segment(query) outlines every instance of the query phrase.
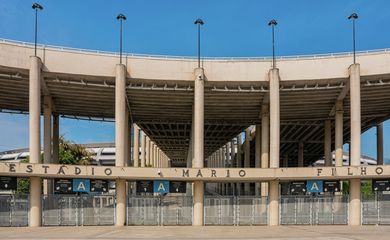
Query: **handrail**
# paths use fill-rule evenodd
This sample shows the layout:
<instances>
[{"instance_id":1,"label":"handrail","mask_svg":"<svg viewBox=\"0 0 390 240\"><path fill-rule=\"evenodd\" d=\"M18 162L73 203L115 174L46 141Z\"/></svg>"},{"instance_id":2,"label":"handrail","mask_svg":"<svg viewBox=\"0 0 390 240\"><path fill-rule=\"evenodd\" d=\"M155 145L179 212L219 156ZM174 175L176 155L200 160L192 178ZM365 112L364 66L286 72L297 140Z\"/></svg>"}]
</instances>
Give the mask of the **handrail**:
<instances>
[{"instance_id":1,"label":"handrail","mask_svg":"<svg viewBox=\"0 0 390 240\"><path fill-rule=\"evenodd\" d=\"M77 52L84 53L106 55L119 57L119 53L115 52L96 50L67 47L51 45L37 44L38 48L43 49L47 49L59 51ZM279 56L275 59L284 60L314 59L322 58L351 56L353 52L341 52L337 53L313 54L305 55ZM245 61L251 61L255 60L259 61L271 61L273 57L269 56L263 57L202 57L202 60L211 61L209 60L220 61L230 61L234 60ZM196 56L180 56L141 54L127 53L123 53L127 57L153 58L168 59L197 60ZM15 40L6 39L0 38L0 43L4 43L28 47L34 47L33 43L26 42ZM386 48L384 49L377 49L371 50L357 51L356 54L360 55L377 53L390 52L390 48Z\"/></svg>"}]
</instances>

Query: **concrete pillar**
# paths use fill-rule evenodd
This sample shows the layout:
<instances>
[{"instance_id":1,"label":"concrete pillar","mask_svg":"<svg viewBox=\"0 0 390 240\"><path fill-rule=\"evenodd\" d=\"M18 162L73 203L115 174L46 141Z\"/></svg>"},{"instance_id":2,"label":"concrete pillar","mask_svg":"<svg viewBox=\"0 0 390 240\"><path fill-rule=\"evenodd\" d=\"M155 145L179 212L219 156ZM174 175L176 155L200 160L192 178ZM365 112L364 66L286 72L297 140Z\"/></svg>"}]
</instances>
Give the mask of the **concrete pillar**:
<instances>
[{"instance_id":1,"label":"concrete pillar","mask_svg":"<svg viewBox=\"0 0 390 240\"><path fill-rule=\"evenodd\" d=\"M231 144L229 141L226 145L226 162L225 166L228 168L232 167L231 166ZM225 184L226 189L226 193L227 195L231 195L230 193L231 187L230 189L230 184L228 183Z\"/></svg>"},{"instance_id":2,"label":"concrete pillar","mask_svg":"<svg viewBox=\"0 0 390 240\"><path fill-rule=\"evenodd\" d=\"M122 179L117 179L116 182L116 213L115 218L116 216L115 226L124 226L126 221L126 181Z\"/></svg>"},{"instance_id":3,"label":"concrete pillar","mask_svg":"<svg viewBox=\"0 0 390 240\"><path fill-rule=\"evenodd\" d=\"M279 70L276 68L272 68L269 73L269 90L270 104L269 108L270 114L270 165L271 168L279 168L280 156L280 102L279 83L280 79L279 74ZM279 182L276 180L270 182L269 191L269 226L275 226L279 224Z\"/></svg>"},{"instance_id":4,"label":"concrete pillar","mask_svg":"<svg viewBox=\"0 0 390 240\"><path fill-rule=\"evenodd\" d=\"M52 163L52 101L51 97L46 95L44 98L43 111L44 109L44 129L43 134L44 152L43 157L44 155L43 163L48 164ZM44 179L43 182L43 193L46 194L53 194L54 191L53 186L53 181L50 179Z\"/></svg>"},{"instance_id":5,"label":"concrete pillar","mask_svg":"<svg viewBox=\"0 0 390 240\"><path fill-rule=\"evenodd\" d=\"M145 167L145 158L146 160L145 156L146 140L146 136L144 132L142 131L140 132L141 136L141 167Z\"/></svg>"},{"instance_id":6,"label":"concrete pillar","mask_svg":"<svg viewBox=\"0 0 390 240\"><path fill-rule=\"evenodd\" d=\"M203 168L204 162L204 70L201 68L197 68L195 71L194 96L194 136L193 140L194 144L194 159L193 168ZM200 226L204 225L204 219L203 214L204 210L203 206L204 200L204 185L203 181L194 181L194 193L193 224L195 226Z\"/></svg>"},{"instance_id":7,"label":"concrete pillar","mask_svg":"<svg viewBox=\"0 0 390 240\"><path fill-rule=\"evenodd\" d=\"M335 125L335 166L338 167L343 166L343 101L336 101Z\"/></svg>"},{"instance_id":8,"label":"concrete pillar","mask_svg":"<svg viewBox=\"0 0 390 240\"><path fill-rule=\"evenodd\" d=\"M303 142L299 142L298 153L298 167L304 167L304 144Z\"/></svg>"},{"instance_id":9,"label":"concrete pillar","mask_svg":"<svg viewBox=\"0 0 390 240\"><path fill-rule=\"evenodd\" d=\"M262 121L261 128L262 126L261 137L261 168L269 168L269 116L269 108L268 104L264 104L263 103L261 112L262 110L261 116L262 118L261 123ZM262 182L261 185L261 196L268 196L268 182Z\"/></svg>"},{"instance_id":10,"label":"concrete pillar","mask_svg":"<svg viewBox=\"0 0 390 240\"><path fill-rule=\"evenodd\" d=\"M279 70L276 68L270 70L269 75L269 81L270 109L270 168L279 168L280 154L280 106L279 83Z\"/></svg>"},{"instance_id":11,"label":"concrete pillar","mask_svg":"<svg viewBox=\"0 0 390 240\"><path fill-rule=\"evenodd\" d=\"M234 140L232 140L230 145L231 147L231 167L234 168L236 167L236 148L235 144L236 145ZM237 184L233 183L230 183L230 185L232 192L233 195L236 195L236 190L235 185Z\"/></svg>"},{"instance_id":12,"label":"concrete pillar","mask_svg":"<svg viewBox=\"0 0 390 240\"><path fill-rule=\"evenodd\" d=\"M154 145L154 150L153 148L154 153L153 156L154 154L153 165L155 167L157 167L157 145Z\"/></svg>"},{"instance_id":13,"label":"concrete pillar","mask_svg":"<svg viewBox=\"0 0 390 240\"><path fill-rule=\"evenodd\" d=\"M272 180L269 184L269 221L268 225L271 226L275 226L279 225L279 181L277 180L273 181Z\"/></svg>"},{"instance_id":14,"label":"concrete pillar","mask_svg":"<svg viewBox=\"0 0 390 240\"><path fill-rule=\"evenodd\" d=\"M379 123L381 124L377 124L376 128L377 132L377 165L383 165L384 163L383 146L383 123Z\"/></svg>"},{"instance_id":15,"label":"concrete pillar","mask_svg":"<svg viewBox=\"0 0 390 240\"><path fill-rule=\"evenodd\" d=\"M256 125L255 151L255 167L257 168L261 168L261 140L262 136L261 131L261 125L257 124L259 125ZM260 182L256 182L255 185L255 195L258 196L260 195L261 188L261 184Z\"/></svg>"},{"instance_id":16,"label":"concrete pillar","mask_svg":"<svg viewBox=\"0 0 390 240\"><path fill-rule=\"evenodd\" d=\"M135 124L134 125L133 144L133 166L135 167L139 167L139 137L140 131L139 127Z\"/></svg>"},{"instance_id":17,"label":"concrete pillar","mask_svg":"<svg viewBox=\"0 0 390 240\"><path fill-rule=\"evenodd\" d=\"M245 132L245 136L244 151L244 168L250 168L250 149L251 133L249 128L247 128ZM244 191L245 195L250 195L250 184L249 182L245 182L244 185Z\"/></svg>"},{"instance_id":18,"label":"concrete pillar","mask_svg":"<svg viewBox=\"0 0 390 240\"><path fill-rule=\"evenodd\" d=\"M154 142L151 142L150 145L150 151L149 149L150 155L150 165L153 167L155 167L154 162L154 146L155 146Z\"/></svg>"},{"instance_id":19,"label":"concrete pillar","mask_svg":"<svg viewBox=\"0 0 390 240\"><path fill-rule=\"evenodd\" d=\"M124 146L125 150L124 155L124 166L128 166L127 164L129 156L128 149L129 149L128 144L129 146L129 125L128 127L129 112L126 106L125 109L125 122L124 139Z\"/></svg>"},{"instance_id":20,"label":"concrete pillar","mask_svg":"<svg viewBox=\"0 0 390 240\"><path fill-rule=\"evenodd\" d=\"M52 163L57 164L59 163L59 116L58 114L54 114L53 117L53 132L52 139L53 137L52 144L53 144Z\"/></svg>"},{"instance_id":21,"label":"concrete pillar","mask_svg":"<svg viewBox=\"0 0 390 240\"><path fill-rule=\"evenodd\" d=\"M115 166L120 167L125 166L126 161L126 157L128 153L128 146L126 143L126 135L129 133L126 131L128 124L128 119L126 119L126 110L127 106L126 101L126 67L119 63L116 67L115 94L115 145L116 149L115 160ZM126 181L118 179L116 182L116 217L115 226L125 226L126 206Z\"/></svg>"},{"instance_id":22,"label":"concrete pillar","mask_svg":"<svg viewBox=\"0 0 390 240\"><path fill-rule=\"evenodd\" d=\"M40 143L41 143L40 134L40 125L41 103L41 72L42 64L41 59L35 56L31 56L30 59L29 84L29 148L30 156L29 160L31 164L40 163L41 148ZM30 177L30 198L29 205L30 209L29 226L34 227L41 226L41 199L42 183L40 177Z\"/></svg>"},{"instance_id":23,"label":"concrete pillar","mask_svg":"<svg viewBox=\"0 0 390 240\"><path fill-rule=\"evenodd\" d=\"M331 121L328 119L329 120L325 120L324 125L324 160L325 166L332 166L332 162L331 145Z\"/></svg>"},{"instance_id":24,"label":"concrete pillar","mask_svg":"<svg viewBox=\"0 0 390 240\"><path fill-rule=\"evenodd\" d=\"M240 133L237 138L237 168L242 168L242 133ZM242 185L241 182L237 182L239 183L236 183L237 187L237 195L241 195L242 194L241 185Z\"/></svg>"},{"instance_id":25,"label":"concrete pillar","mask_svg":"<svg viewBox=\"0 0 390 240\"><path fill-rule=\"evenodd\" d=\"M146 147L145 151L146 163L145 165L148 167L150 167L151 163L150 158L150 139L147 135L146 138Z\"/></svg>"},{"instance_id":26,"label":"concrete pillar","mask_svg":"<svg viewBox=\"0 0 390 240\"><path fill-rule=\"evenodd\" d=\"M360 140L361 134L361 115L360 82L360 64L354 64L350 66L350 102L351 140L350 149L351 157L350 161L352 166L360 166L361 150L361 144ZM361 225L361 217L360 194L361 191L360 186L360 179L350 179L350 201L349 205L350 209L349 214L349 224L353 226Z\"/></svg>"}]
</instances>

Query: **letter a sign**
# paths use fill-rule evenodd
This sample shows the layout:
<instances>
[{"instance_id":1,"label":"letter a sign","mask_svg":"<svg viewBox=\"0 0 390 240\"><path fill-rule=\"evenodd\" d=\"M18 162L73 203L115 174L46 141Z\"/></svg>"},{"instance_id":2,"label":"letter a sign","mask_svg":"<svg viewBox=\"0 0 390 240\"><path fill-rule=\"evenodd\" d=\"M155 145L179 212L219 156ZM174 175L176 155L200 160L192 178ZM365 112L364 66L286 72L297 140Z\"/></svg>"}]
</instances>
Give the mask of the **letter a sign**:
<instances>
[{"instance_id":1,"label":"letter a sign","mask_svg":"<svg viewBox=\"0 0 390 240\"><path fill-rule=\"evenodd\" d=\"M86 193L90 191L90 180L88 179L73 179L73 192L86 192Z\"/></svg>"},{"instance_id":2,"label":"letter a sign","mask_svg":"<svg viewBox=\"0 0 390 240\"><path fill-rule=\"evenodd\" d=\"M169 193L170 188L169 185L169 181L154 181L154 192L157 193Z\"/></svg>"},{"instance_id":3,"label":"letter a sign","mask_svg":"<svg viewBox=\"0 0 390 240\"><path fill-rule=\"evenodd\" d=\"M323 181L319 180L308 180L307 183L307 192L312 193L319 193L323 192Z\"/></svg>"}]
</instances>

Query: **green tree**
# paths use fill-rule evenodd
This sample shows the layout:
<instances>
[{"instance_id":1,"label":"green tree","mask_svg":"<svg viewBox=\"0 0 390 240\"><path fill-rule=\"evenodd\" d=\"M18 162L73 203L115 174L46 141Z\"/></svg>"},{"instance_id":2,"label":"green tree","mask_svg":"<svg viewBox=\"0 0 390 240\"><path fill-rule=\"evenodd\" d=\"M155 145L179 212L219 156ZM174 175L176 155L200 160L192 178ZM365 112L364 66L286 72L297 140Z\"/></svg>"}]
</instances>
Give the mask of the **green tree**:
<instances>
[{"instance_id":1,"label":"green tree","mask_svg":"<svg viewBox=\"0 0 390 240\"><path fill-rule=\"evenodd\" d=\"M59 141L60 145L59 150L59 163L61 164L76 165L90 165L92 160L92 156L91 155L86 149L86 148L78 144L75 144L67 140L62 136L61 136Z\"/></svg>"}]
</instances>

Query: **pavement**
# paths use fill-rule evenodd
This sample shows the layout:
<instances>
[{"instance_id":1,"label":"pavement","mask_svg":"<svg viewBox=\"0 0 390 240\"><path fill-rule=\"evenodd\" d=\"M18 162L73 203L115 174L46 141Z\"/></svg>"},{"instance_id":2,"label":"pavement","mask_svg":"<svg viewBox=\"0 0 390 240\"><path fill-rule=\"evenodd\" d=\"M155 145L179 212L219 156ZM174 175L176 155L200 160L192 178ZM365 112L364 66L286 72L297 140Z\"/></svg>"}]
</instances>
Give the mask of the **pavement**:
<instances>
[{"instance_id":1,"label":"pavement","mask_svg":"<svg viewBox=\"0 0 390 240\"><path fill-rule=\"evenodd\" d=\"M124 227L102 226L95 226L91 227L43 227L39 228L15 227L0 227L0 239L41 240L50 239L63 240L82 240L86 239L90 240L115 239L169 239L171 240L182 239L270 239L274 240L281 239L296 239L319 240L356 240L365 239L386 240L390 239L390 226L361 226L357 227L341 226L280 226L276 227L258 226L208 226L202 227L180 226L166 226L162 227L148 226L128 226Z\"/></svg>"}]
</instances>

